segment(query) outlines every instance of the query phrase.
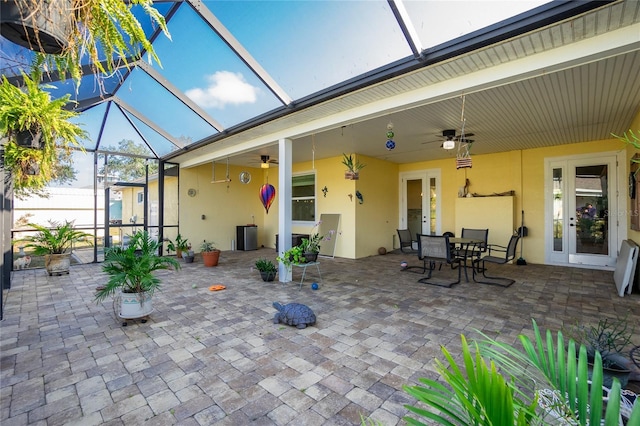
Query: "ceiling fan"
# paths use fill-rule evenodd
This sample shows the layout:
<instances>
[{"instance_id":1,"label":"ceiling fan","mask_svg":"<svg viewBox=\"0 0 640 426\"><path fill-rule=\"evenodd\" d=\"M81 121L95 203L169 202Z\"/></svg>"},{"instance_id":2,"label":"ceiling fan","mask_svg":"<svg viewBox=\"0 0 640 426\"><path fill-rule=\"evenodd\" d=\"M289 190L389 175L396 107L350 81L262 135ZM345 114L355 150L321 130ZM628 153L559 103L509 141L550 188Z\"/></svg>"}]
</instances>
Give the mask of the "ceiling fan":
<instances>
[{"instance_id":1,"label":"ceiling fan","mask_svg":"<svg viewBox=\"0 0 640 426\"><path fill-rule=\"evenodd\" d=\"M449 150L456 148L456 141L464 144L470 144L475 141L467 138L475 135L472 133L466 133L463 138L462 135L456 135L456 130L452 129L442 130L442 139L438 140L423 142L421 143L424 144L433 143L437 142L441 143L441 148Z\"/></svg>"},{"instance_id":2,"label":"ceiling fan","mask_svg":"<svg viewBox=\"0 0 640 426\"><path fill-rule=\"evenodd\" d=\"M277 165L279 160L275 159L270 159L270 155L261 155L260 158L260 167L264 169L265 169L269 168L271 164Z\"/></svg>"}]
</instances>

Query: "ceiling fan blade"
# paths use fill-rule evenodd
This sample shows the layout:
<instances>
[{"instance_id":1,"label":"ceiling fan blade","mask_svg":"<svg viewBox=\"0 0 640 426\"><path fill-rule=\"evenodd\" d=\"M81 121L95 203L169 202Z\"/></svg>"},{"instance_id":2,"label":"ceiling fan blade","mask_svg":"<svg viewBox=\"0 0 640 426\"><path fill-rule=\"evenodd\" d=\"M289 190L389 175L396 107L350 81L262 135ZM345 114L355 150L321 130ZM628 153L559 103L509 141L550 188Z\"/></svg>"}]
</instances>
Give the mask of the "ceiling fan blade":
<instances>
[{"instance_id":1,"label":"ceiling fan blade","mask_svg":"<svg viewBox=\"0 0 640 426\"><path fill-rule=\"evenodd\" d=\"M465 133L464 135L464 139L475 136L474 135L474 133ZM462 135L456 135L454 139L456 140L460 140L462 139Z\"/></svg>"}]
</instances>

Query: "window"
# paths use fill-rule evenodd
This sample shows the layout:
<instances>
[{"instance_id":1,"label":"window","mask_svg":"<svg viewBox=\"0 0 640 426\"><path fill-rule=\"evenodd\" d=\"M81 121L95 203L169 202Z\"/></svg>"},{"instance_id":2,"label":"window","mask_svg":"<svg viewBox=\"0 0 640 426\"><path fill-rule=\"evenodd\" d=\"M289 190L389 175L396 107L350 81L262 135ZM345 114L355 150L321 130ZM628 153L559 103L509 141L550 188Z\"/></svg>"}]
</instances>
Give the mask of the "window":
<instances>
[{"instance_id":1,"label":"window","mask_svg":"<svg viewBox=\"0 0 640 426\"><path fill-rule=\"evenodd\" d=\"M137 195L137 202L138 204L142 204L144 201L144 196L143 192L138 192Z\"/></svg>"},{"instance_id":2,"label":"window","mask_svg":"<svg viewBox=\"0 0 640 426\"><path fill-rule=\"evenodd\" d=\"M315 194L315 174L306 174L304 175L292 176L292 221L301 221L314 222L316 217L315 210L316 203Z\"/></svg>"}]
</instances>

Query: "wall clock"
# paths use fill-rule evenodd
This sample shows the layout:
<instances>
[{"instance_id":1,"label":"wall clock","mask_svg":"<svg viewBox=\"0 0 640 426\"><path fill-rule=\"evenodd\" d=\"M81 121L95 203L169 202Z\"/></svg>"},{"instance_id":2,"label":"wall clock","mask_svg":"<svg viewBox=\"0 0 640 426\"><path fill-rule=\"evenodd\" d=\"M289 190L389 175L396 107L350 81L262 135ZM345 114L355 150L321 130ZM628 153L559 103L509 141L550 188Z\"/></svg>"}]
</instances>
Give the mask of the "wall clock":
<instances>
[{"instance_id":1,"label":"wall clock","mask_svg":"<svg viewBox=\"0 0 640 426\"><path fill-rule=\"evenodd\" d=\"M189 188L187 194L189 195L187 196L193 197L195 196L197 192L196 189L192 188Z\"/></svg>"},{"instance_id":2,"label":"wall clock","mask_svg":"<svg viewBox=\"0 0 640 426\"><path fill-rule=\"evenodd\" d=\"M244 171L240 173L239 178L240 182L244 184L245 184L249 183L251 179L251 175L249 172L245 171Z\"/></svg>"}]
</instances>

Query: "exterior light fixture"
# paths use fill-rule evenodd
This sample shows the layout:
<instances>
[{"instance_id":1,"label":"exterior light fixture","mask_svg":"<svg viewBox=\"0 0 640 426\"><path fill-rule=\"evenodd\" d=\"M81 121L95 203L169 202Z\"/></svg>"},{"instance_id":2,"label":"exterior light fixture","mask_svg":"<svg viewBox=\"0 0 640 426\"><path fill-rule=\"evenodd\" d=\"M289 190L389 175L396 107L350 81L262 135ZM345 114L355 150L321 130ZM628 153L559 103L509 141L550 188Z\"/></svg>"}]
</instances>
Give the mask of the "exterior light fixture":
<instances>
[{"instance_id":1,"label":"exterior light fixture","mask_svg":"<svg viewBox=\"0 0 640 426\"><path fill-rule=\"evenodd\" d=\"M445 140L442 145L442 148L448 150L454 149L455 147L455 141L453 140Z\"/></svg>"},{"instance_id":2,"label":"exterior light fixture","mask_svg":"<svg viewBox=\"0 0 640 426\"><path fill-rule=\"evenodd\" d=\"M456 145L456 134L455 130L451 129L452 130L445 130L441 133L445 139L442 145L442 148L448 150L454 149Z\"/></svg>"}]
</instances>

